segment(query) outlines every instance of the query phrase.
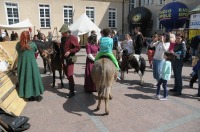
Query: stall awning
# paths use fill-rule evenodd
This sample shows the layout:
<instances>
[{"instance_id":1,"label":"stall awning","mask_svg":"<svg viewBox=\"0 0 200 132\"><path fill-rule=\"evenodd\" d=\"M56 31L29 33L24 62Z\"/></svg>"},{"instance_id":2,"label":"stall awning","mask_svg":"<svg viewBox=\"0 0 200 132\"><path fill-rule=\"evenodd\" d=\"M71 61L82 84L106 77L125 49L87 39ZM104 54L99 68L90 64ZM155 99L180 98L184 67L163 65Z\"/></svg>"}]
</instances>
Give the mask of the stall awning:
<instances>
[{"instance_id":1,"label":"stall awning","mask_svg":"<svg viewBox=\"0 0 200 132\"><path fill-rule=\"evenodd\" d=\"M26 28L33 27L33 25L31 23L29 18L25 20L15 24L8 25L4 25L0 24L0 28L7 29L22 29Z\"/></svg>"}]
</instances>

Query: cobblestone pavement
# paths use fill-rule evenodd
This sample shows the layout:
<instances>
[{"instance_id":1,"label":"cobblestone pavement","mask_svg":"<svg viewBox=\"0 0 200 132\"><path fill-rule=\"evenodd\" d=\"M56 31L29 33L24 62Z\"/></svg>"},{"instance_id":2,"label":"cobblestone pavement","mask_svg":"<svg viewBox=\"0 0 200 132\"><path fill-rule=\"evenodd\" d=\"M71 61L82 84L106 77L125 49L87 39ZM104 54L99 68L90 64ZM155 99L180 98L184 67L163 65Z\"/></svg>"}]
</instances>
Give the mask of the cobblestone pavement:
<instances>
[{"instance_id":1,"label":"cobblestone pavement","mask_svg":"<svg viewBox=\"0 0 200 132\"><path fill-rule=\"evenodd\" d=\"M60 88L60 81L57 74L56 84L57 84L56 88L51 88L52 80L52 75L48 74L41 74L45 86L44 99L40 102L28 102L21 115L29 117L31 126L28 132L100 132L123 132L160 132L164 131L173 132L200 132L200 102L196 96L197 92L197 83L194 84L194 88L189 88L188 84L190 79L189 74L193 69L186 63L183 69L183 89L182 96L178 97L173 96L169 91L168 101L161 101L151 98L156 92L156 88L151 87L155 82L152 75L152 69L150 69L147 61L147 67L144 78L145 82L143 86L139 86L139 76L133 73L133 69L129 71L129 74L125 74L125 81L116 82L112 90L113 99L109 103L110 113L108 116L104 115L104 103L99 111L95 111L97 104L97 93L90 94L86 94L83 89L84 79L85 62L86 56L85 49L82 49L78 54L78 60L75 65L75 75L74 73L75 81L76 95L70 99L66 99L64 96L69 92L67 79L64 78L65 88ZM168 89L173 88L174 79L172 78L168 84ZM37 60L42 73L43 66L41 58ZM147 56L143 53L142 55L147 60Z\"/></svg>"}]
</instances>

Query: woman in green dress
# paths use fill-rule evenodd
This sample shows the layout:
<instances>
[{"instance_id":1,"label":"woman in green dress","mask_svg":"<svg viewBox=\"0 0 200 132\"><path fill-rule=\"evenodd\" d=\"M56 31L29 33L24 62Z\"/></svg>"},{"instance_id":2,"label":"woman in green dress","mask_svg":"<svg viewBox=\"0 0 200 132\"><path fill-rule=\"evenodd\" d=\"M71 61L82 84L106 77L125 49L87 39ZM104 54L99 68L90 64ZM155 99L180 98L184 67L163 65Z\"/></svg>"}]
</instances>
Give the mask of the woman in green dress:
<instances>
[{"instance_id":1,"label":"woman in green dress","mask_svg":"<svg viewBox=\"0 0 200 132\"><path fill-rule=\"evenodd\" d=\"M44 87L42 81L39 70L38 65L35 58L35 52L37 51L37 47L35 43L31 41L30 40L30 36L28 31L23 31L21 34L20 39L21 40L17 43L16 48L18 55L18 63L17 68L18 80L19 84L18 93L20 97L28 99L30 101L41 101L43 97L41 95L44 91Z\"/></svg>"}]
</instances>

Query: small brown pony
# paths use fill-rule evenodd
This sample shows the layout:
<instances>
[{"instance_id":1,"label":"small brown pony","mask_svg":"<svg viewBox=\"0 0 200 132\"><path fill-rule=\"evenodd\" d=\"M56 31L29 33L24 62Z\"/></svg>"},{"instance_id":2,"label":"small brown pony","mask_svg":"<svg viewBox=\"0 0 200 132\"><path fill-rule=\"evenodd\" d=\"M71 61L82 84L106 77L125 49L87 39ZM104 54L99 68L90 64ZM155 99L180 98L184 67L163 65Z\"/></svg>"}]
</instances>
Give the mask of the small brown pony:
<instances>
[{"instance_id":1,"label":"small brown pony","mask_svg":"<svg viewBox=\"0 0 200 132\"><path fill-rule=\"evenodd\" d=\"M35 40L32 42L35 42L37 46L41 57L42 57L44 64L44 75L46 72L46 63L48 66L51 73L52 71L53 75L53 82L52 87L55 87L55 71L57 70L59 73L60 78L61 82L61 87L65 87L64 86L62 79L62 72L63 70L62 65L60 48L57 42L55 41L47 42L43 42Z\"/></svg>"},{"instance_id":2,"label":"small brown pony","mask_svg":"<svg viewBox=\"0 0 200 132\"><path fill-rule=\"evenodd\" d=\"M97 110L101 109L100 108L101 100L104 99L105 103L105 111L108 116L109 112L108 105L108 100L111 99L112 99L111 90L112 87L117 78L117 72L116 68L114 64L111 60L106 57L104 58L102 58L95 62L93 66L91 76L94 83L96 87L98 94L98 103Z\"/></svg>"}]
</instances>

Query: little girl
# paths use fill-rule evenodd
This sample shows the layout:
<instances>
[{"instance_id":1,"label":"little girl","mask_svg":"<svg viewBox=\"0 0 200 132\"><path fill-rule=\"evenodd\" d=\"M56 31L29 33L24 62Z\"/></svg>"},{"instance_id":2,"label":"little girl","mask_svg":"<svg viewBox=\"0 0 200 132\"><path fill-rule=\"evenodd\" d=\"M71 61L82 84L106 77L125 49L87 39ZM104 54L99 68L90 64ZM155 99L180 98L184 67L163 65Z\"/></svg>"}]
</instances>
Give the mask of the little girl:
<instances>
[{"instance_id":1,"label":"little girl","mask_svg":"<svg viewBox=\"0 0 200 132\"><path fill-rule=\"evenodd\" d=\"M162 72L161 77L158 83L157 84L157 91L156 96L157 96L159 100L167 100L168 93L167 90L167 81L170 80L171 76L171 61L173 61L174 57L173 53L166 51L168 52L164 52L164 55L165 61L162 68ZM161 99L160 96L160 88L161 84L162 84L164 91L164 95Z\"/></svg>"}]
</instances>

